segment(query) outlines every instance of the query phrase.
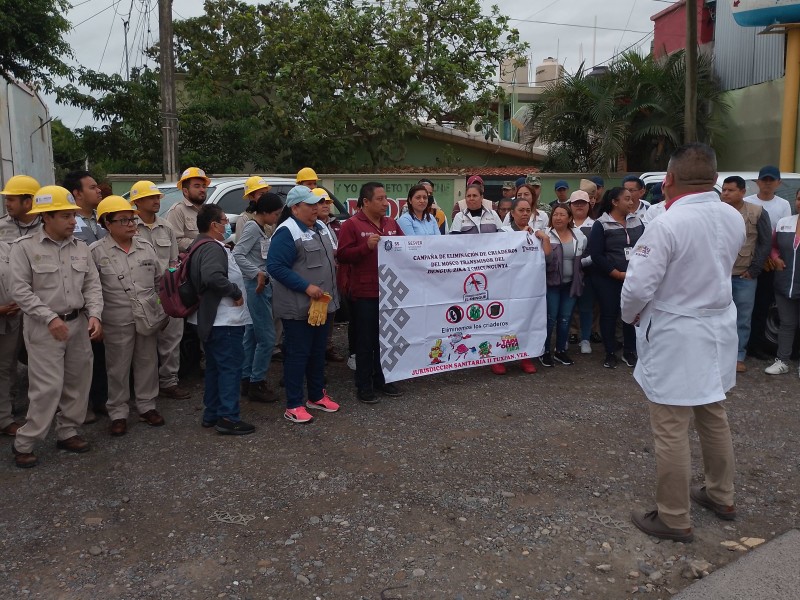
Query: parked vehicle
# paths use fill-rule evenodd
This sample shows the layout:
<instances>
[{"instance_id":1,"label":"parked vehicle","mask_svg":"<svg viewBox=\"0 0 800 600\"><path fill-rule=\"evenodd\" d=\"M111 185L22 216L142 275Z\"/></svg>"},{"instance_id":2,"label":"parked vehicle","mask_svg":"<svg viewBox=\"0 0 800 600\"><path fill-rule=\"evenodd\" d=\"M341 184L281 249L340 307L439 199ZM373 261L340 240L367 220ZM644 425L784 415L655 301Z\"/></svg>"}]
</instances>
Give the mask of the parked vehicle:
<instances>
[{"instance_id":1,"label":"parked vehicle","mask_svg":"<svg viewBox=\"0 0 800 600\"><path fill-rule=\"evenodd\" d=\"M800 174L783 172L781 176L781 183L775 194L789 201L793 214L795 211L795 198L800 186ZM765 332L766 344L762 351L774 355L777 350L777 338L780 321L777 308L773 303L769 310ZM714 187L718 194L721 193L722 184L727 177L737 175L743 178L746 184L746 195L756 194L758 190L756 182L758 175L758 171L748 171L734 172L719 172L717 181ZM647 192L644 199L650 201L650 191L655 184L663 181L666 172L646 172L639 177L644 181ZM800 336L796 336L795 354L797 354L800 342Z\"/></svg>"}]
</instances>

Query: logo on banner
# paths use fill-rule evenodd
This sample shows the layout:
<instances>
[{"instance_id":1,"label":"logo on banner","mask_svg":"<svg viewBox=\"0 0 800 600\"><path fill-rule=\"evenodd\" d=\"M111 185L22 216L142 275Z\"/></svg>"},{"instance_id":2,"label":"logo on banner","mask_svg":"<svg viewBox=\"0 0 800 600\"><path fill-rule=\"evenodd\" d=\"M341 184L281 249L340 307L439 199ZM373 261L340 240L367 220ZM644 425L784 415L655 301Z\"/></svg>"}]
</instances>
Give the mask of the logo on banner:
<instances>
[{"instance_id":1,"label":"logo on banner","mask_svg":"<svg viewBox=\"0 0 800 600\"><path fill-rule=\"evenodd\" d=\"M463 287L464 297L464 301L484 300L488 299L488 282L485 274L481 272L473 272L465 279Z\"/></svg>"}]
</instances>

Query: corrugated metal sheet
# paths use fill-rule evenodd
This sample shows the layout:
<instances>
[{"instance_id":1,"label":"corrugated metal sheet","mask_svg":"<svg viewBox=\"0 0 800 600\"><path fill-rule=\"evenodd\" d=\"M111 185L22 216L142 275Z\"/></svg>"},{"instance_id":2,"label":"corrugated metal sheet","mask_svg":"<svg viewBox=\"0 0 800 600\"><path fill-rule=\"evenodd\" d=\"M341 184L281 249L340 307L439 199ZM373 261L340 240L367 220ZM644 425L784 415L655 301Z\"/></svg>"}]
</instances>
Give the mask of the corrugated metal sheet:
<instances>
[{"instance_id":1,"label":"corrugated metal sheet","mask_svg":"<svg viewBox=\"0 0 800 600\"><path fill-rule=\"evenodd\" d=\"M732 2L728 0L716 1L715 45L714 43L715 69L720 79L723 90L739 89L779 78L784 75L784 56L785 36L780 34L757 35L764 28L754 27L742 27L736 24L732 15Z\"/></svg>"}]
</instances>

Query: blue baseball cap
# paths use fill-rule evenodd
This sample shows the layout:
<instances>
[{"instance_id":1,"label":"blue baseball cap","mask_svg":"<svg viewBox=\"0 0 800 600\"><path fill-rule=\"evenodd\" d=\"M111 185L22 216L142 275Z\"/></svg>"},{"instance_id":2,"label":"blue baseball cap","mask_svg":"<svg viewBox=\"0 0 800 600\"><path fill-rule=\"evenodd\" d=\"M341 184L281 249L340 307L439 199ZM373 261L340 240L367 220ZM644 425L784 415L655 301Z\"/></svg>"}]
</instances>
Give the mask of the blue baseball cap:
<instances>
[{"instance_id":1,"label":"blue baseball cap","mask_svg":"<svg viewBox=\"0 0 800 600\"><path fill-rule=\"evenodd\" d=\"M515 185L517 189L518 188L526 183L526 177L524 176L520 177L515 181Z\"/></svg>"},{"instance_id":2,"label":"blue baseball cap","mask_svg":"<svg viewBox=\"0 0 800 600\"><path fill-rule=\"evenodd\" d=\"M564 189L569 189L569 184L564 180L558 180L555 184L554 188L555 190Z\"/></svg>"},{"instance_id":3,"label":"blue baseball cap","mask_svg":"<svg viewBox=\"0 0 800 600\"><path fill-rule=\"evenodd\" d=\"M657 203L662 201L664 197L663 193L662 184L663 183L659 182L654 184L651 188L650 192L651 196L652 203Z\"/></svg>"},{"instance_id":4,"label":"blue baseball cap","mask_svg":"<svg viewBox=\"0 0 800 600\"><path fill-rule=\"evenodd\" d=\"M599 187L605 187L603 178L599 176L594 176L589 178L589 180L596 184Z\"/></svg>"},{"instance_id":5,"label":"blue baseball cap","mask_svg":"<svg viewBox=\"0 0 800 600\"><path fill-rule=\"evenodd\" d=\"M761 168L759 172L758 179L760 180L769 177L777 180L781 179L780 171L776 166L768 165Z\"/></svg>"},{"instance_id":6,"label":"blue baseball cap","mask_svg":"<svg viewBox=\"0 0 800 600\"><path fill-rule=\"evenodd\" d=\"M290 207L300 203L304 203L312 205L319 202L324 199L316 195L306 186L298 185L290 190L287 195L286 206Z\"/></svg>"}]
</instances>

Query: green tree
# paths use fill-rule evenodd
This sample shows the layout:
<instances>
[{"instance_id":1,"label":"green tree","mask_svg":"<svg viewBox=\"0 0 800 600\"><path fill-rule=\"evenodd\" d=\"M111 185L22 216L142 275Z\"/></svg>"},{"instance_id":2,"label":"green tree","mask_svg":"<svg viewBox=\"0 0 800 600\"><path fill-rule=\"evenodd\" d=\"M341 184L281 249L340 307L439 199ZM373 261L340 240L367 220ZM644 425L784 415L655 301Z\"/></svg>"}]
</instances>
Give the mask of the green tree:
<instances>
[{"instance_id":1,"label":"green tree","mask_svg":"<svg viewBox=\"0 0 800 600\"><path fill-rule=\"evenodd\" d=\"M591 75L581 66L574 75L566 75L562 80L551 85L529 111L526 126L528 145L545 142L550 148L550 155L544 166L546 170L594 171L606 173L616 171L619 159L625 157L628 171L664 170L670 153L682 143L683 129L685 63L683 52L677 52L662 60L628 51L616 59L604 75ZM709 57L700 54L698 65L698 134L701 141L711 144L720 136L721 128L716 116L724 114L726 109Z\"/></svg>"},{"instance_id":2,"label":"green tree","mask_svg":"<svg viewBox=\"0 0 800 600\"><path fill-rule=\"evenodd\" d=\"M72 57L72 51L65 38L72 26L63 15L70 7L69 0L0 0L0 74L8 79L17 79L35 87L41 86L49 92L55 88L54 77L71 77L72 69L63 59Z\"/></svg>"},{"instance_id":3,"label":"green tree","mask_svg":"<svg viewBox=\"0 0 800 600\"><path fill-rule=\"evenodd\" d=\"M129 173L152 173L161 171L162 149L160 133L158 74L146 67L142 69L132 69L129 82L117 74L110 75L82 69L76 82L89 91L83 92L71 84L59 89L59 101L80 107L90 112L101 125L97 127L85 127L75 132L92 167L106 172Z\"/></svg>"},{"instance_id":4,"label":"green tree","mask_svg":"<svg viewBox=\"0 0 800 600\"><path fill-rule=\"evenodd\" d=\"M284 171L309 162L321 168L354 168L357 149L367 149L371 168L403 158L402 136L418 129L420 120L466 128L477 114L492 122L491 103L504 94L496 82L498 64L505 58L522 56L526 47L495 6L490 16L482 16L478 0L393 0L373 5L351 0L301 0L295 5L276 0L256 7L236 0L207 0L203 16L176 23L179 65L186 73L186 87L183 96L184 110L195 118L181 120L187 143L198 143L206 131L208 143L222 145L228 167L241 168L243 158L254 157L265 166ZM248 124L242 137L236 138L227 110ZM192 110L201 104L208 110L206 119ZM182 142L183 155L192 149Z\"/></svg>"}]
</instances>

